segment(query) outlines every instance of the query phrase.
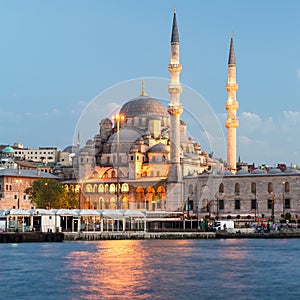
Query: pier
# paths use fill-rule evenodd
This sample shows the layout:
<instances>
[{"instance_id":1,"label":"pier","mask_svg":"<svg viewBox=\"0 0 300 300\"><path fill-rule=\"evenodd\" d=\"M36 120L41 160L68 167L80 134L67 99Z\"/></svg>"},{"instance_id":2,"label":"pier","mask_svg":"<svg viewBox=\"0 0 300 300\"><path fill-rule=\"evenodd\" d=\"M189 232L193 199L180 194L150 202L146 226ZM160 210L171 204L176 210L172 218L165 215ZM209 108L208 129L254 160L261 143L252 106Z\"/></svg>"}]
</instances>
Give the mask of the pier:
<instances>
[{"instance_id":1,"label":"pier","mask_svg":"<svg viewBox=\"0 0 300 300\"><path fill-rule=\"evenodd\" d=\"M212 239L216 238L216 232L92 232L84 233L86 232L76 233L71 233L64 232L64 239L68 241L89 240L135 240L140 239L138 240L159 239Z\"/></svg>"}]
</instances>

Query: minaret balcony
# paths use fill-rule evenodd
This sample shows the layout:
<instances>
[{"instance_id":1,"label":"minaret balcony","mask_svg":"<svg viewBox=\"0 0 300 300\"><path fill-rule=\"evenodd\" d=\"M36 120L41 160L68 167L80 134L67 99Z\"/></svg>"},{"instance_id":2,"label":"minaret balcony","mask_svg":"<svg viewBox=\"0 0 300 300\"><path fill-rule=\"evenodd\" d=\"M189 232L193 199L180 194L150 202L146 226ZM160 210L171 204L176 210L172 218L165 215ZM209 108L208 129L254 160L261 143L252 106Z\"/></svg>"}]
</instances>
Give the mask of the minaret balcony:
<instances>
[{"instance_id":1,"label":"minaret balcony","mask_svg":"<svg viewBox=\"0 0 300 300\"><path fill-rule=\"evenodd\" d=\"M177 106L169 105L168 107L168 111L170 115L175 115L182 114L183 110L182 106L181 105Z\"/></svg>"},{"instance_id":2,"label":"minaret balcony","mask_svg":"<svg viewBox=\"0 0 300 300\"><path fill-rule=\"evenodd\" d=\"M236 83L227 83L226 85L226 89L228 92L233 91L237 91L238 89L238 84Z\"/></svg>"},{"instance_id":3,"label":"minaret balcony","mask_svg":"<svg viewBox=\"0 0 300 300\"><path fill-rule=\"evenodd\" d=\"M172 73L176 73L176 72L180 73L182 70L182 65L180 64L169 64L168 67L169 72Z\"/></svg>"},{"instance_id":4,"label":"minaret balcony","mask_svg":"<svg viewBox=\"0 0 300 300\"><path fill-rule=\"evenodd\" d=\"M227 100L226 105L226 110L229 111L234 111L238 110L239 106L239 103L237 101L229 102Z\"/></svg>"},{"instance_id":5,"label":"minaret balcony","mask_svg":"<svg viewBox=\"0 0 300 300\"><path fill-rule=\"evenodd\" d=\"M234 119L230 119L226 120L225 124L226 128L238 128L239 124L239 121L235 119L233 120Z\"/></svg>"},{"instance_id":6,"label":"minaret balcony","mask_svg":"<svg viewBox=\"0 0 300 300\"><path fill-rule=\"evenodd\" d=\"M170 85L168 86L168 90L169 94L181 94L182 92L182 85L180 84L176 84L178 85Z\"/></svg>"}]
</instances>

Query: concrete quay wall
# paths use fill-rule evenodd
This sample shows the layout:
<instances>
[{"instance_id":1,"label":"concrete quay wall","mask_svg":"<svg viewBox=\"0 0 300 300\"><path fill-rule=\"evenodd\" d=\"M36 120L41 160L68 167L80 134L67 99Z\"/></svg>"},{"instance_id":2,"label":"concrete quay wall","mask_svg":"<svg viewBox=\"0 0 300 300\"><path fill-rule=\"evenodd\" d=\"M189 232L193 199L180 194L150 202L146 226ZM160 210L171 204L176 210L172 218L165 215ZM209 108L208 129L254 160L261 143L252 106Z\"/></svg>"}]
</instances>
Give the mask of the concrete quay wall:
<instances>
[{"instance_id":1,"label":"concrete quay wall","mask_svg":"<svg viewBox=\"0 0 300 300\"><path fill-rule=\"evenodd\" d=\"M216 237L216 232L154 232L156 233L148 232L90 232L70 233L64 232L64 241L89 240L132 240L137 239L135 240L150 239L210 239Z\"/></svg>"}]
</instances>

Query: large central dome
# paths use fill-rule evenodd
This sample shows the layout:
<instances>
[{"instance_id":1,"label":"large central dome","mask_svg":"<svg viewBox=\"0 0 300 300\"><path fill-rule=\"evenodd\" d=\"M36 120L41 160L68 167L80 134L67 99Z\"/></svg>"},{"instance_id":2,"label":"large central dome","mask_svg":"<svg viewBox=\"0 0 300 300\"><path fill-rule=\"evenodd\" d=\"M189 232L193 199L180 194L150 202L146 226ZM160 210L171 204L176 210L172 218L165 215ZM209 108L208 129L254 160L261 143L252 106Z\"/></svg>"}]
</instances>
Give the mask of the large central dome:
<instances>
[{"instance_id":1,"label":"large central dome","mask_svg":"<svg viewBox=\"0 0 300 300\"><path fill-rule=\"evenodd\" d=\"M168 117L168 114L165 107L157 100L156 99L145 96L140 96L138 97L133 99L129 101L123 105L120 111L120 114L127 116L125 117L130 117L146 115L147 116L152 115Z\"/></svg>"}]
</instances>

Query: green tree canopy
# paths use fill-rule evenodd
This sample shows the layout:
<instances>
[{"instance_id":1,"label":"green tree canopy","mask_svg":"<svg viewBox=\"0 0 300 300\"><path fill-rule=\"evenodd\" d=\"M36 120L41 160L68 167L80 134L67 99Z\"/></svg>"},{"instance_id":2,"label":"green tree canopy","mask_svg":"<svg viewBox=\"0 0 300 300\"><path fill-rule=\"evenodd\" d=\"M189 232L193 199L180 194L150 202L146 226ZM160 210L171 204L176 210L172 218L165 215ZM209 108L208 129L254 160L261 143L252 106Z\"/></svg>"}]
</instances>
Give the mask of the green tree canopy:
<instances>
[{"instance_id":1,"label":"green tree canopy","mask_svg":"<svg viewBox=\"0 0 300 300\"><path fill-rule=\"evenodd\" d=\"M78 197L76 193L67 189L60 183L54 179L40 179L33 181L30 187L26 189L26 193L28 194L30 198L32 203L36 205L37 208L44 208L48 209L55 208L76 208L78 203Z\"/></svg>"}]
</instances>

